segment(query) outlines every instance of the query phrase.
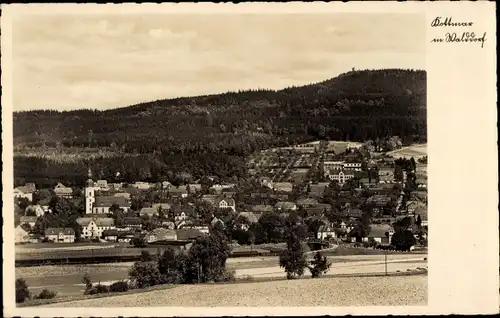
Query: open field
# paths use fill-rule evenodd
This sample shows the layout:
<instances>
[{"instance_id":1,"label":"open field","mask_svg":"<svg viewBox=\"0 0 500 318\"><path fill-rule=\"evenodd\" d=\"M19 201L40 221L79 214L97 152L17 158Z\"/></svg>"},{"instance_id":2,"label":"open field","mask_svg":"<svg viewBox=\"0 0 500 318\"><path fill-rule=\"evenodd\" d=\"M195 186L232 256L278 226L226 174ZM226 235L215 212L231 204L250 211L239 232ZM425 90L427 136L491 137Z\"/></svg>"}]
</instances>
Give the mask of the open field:
<instances>
[{"instance_id":1,"label":"open field","mask_svg":"<svg viewBox=\"0 0 500 318\"><path fill-rule=\"evenodd\" d=\"M406 147L389 152L387 154L393 157L398 158L400 157L410 159L408 158L414 157L415 159L427 156L427 144L417 144L407 147Z\"/></svg>"},{"instance_id":2,"label":"open field","mask_svg":"<svg viewBox=\"0 0 500 318\"><path fill-rule=\"evenodd\" d=\"M414 276L360 277L343 277L312 279L285 280L265 282L207 285L184 285L169 289L163 289L139 293L106 297L46 305L43 307L122 307L187 306L191 307L244 306L354 306L394 306L427 305L427 275L416 275Z\"/></svg>"},{"instance_id":3,"label":"open field","mask_svg":"<svg viewBox=\"0 0 500 318\"><path fill-rule=\"evenodd\" d=\"M156 254L162 251L167 246L151 245L145 248L138 248L132 247L127 243L77 243L69 244L37 243L35 244L17 245L15 249L16 255L16 260L47 259L83 258L88 257L119 256L139 256L142 250L148 250L151 254ZM264 244L262 245L254 245L252 249L250 246L240 246L233 248L233 252L238 253L238 252L255 251L265 253L278 249L281 250L286 246L283 244Z\"/></svg>"},{"instance_id":4,"label":"open field","mask_svg":"<svg viewBox=\"0 0 500 318\"><path fill-rule=\"evenodd\" d=\"M133 263L115 263L111 264L65 265L54 266L20 267L15 269L16 277L23 277L33 292L38 292L45 288L58 292L59 296L74 295L82 295L84 288L82 278L85 273L89 273L93 282L108 283L128 278L128 272ZM278 257L250 257L248 258L236 258L228 259L227 264L228 268L234 269L238 279L250 276L256 279L285 278L284 270L278 266ZM352 255L343 257L336 256L328 257L332 264L329 274L336 275L367 274L379 274L385 272L384 255ZM405 272L419 268L424 268L428 265L424 259L426 255L395 254L397 255L388 255L387 273ZM310 275L306 270L306 277Z\"/></svg>"}]
</instances>

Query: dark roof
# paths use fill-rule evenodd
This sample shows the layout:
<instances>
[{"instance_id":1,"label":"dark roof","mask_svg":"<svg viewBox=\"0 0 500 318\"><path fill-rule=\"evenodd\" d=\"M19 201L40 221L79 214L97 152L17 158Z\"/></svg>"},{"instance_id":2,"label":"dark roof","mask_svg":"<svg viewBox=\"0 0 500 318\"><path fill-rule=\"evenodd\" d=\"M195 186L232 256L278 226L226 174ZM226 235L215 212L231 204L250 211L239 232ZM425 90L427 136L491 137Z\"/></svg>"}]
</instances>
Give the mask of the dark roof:
<instances>
[{"instance_id":1,"label":"dark roof","mask_svg":"<svg viewBox=\"0 0 500 318\"><path fill-rule=\"evenodd\" d=\"M40 200L38 203L39 205L44 206L48 206L51 200L51 198L47 198Z\"/></svg>"},{"instance_id":2,"label":"dark roof","mask_svg":"<svg viewBox=\"0 0 500 318\"><path fill-rule=\"evenodd\" d=\"M103 231L103 236L117 236L119 235L119 231L115 229L108 229Z\"/></svg>"},{"instance_id":3,"label":"dark roof","mask_svg":"<svg viewBox=\"0 0 500 318\"><path fill-rule=\"evenodd\" d=\"M45 231L45 235L58 235L62 232L65 235L75 235L75 231L71 228L47 228Z\"/></svg>"},{"instance_id":4,"label":"dark roof","mask_svg":"<svg viewBox=\"0 0 500 318\"><path fill-rule=\"evenodd\" d=\"M130 207L130 203L126 198L118 196L99 196L95 198L95 202L92 207L110 207L114 204L116 204L120 207Z\"/></svg>"},{"instance_id":5,"label":"dark roof","mask_svg":"<svg viewBox=\"0 0 500 318\"><path fill-rule=\"evenodd\" d=\"M386 224L374 224L370 225L370 232L368 235L369 238L384 238L386 237L385 233L390 231L392 228L390 225Z\"/></svg>"},{"instance_id":6,"label":"dark roof","mask_svg":"<svg viewBox=\"0 0 500 318\"><path fill-rule=\"evenodd\" d=\"M196 238L204 235L205 234L196 229L188 228L177 229L177 239L180 240L187 240L196 239Z\"/></svg>"},{"instance_id":7,"label":"dark roof","mask_svg":"<svg viewBox=\"0 0 500 318\"><path fill-rule=\"evenodd\" d=\"M389 197L385 195L374 195L367 199L366 203L368 204L385 205L390 201L390 197Z\"/></svg>"},{"instance_id":8,"label":"dark roof","mask_svg":"<svg viewBox=\"0 0 500 318\"><path fill-rule=\"evenodd\" d=\"M142 223L140 218L138 217L127 217L123 218L123 224L126 225L138 225Z\"/></svg>"}]
</instances>

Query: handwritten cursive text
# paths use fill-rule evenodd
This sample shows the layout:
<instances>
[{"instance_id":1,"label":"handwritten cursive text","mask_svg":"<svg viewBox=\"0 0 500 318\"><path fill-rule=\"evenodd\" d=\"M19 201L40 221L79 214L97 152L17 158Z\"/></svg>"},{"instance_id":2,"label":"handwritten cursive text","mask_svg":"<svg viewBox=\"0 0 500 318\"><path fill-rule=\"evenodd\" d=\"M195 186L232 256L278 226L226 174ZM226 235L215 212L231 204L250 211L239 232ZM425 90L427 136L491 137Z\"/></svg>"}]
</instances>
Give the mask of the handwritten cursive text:
<instances>
[{"instance_id":1,"label":"handwritten cursive text","mask_svg":"<svg viewBox=\"0 0 500 318\"><path fill-rule=\"evenodd\" d=\"M436 17L431 23L431 27L469 27L473 26L473 22L453 22L451 17L447 17L444 21L440 20L443 18L439 17Z\"/></svg>"}]
</instances>

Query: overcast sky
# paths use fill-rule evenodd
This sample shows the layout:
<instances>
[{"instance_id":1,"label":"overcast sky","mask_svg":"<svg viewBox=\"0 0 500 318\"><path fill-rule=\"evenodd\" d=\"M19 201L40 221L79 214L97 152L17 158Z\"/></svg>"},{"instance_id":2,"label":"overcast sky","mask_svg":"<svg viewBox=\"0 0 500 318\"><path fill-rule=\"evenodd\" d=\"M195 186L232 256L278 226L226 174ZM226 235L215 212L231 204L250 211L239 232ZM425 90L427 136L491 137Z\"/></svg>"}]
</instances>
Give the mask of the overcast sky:
<instances>
[{"instance_id":1,"label":"overcast sky","mask_svg":"<svg viewBox=\"0 0 500 318\"><path fill-rule=\"evenodd\" d=\"M324 80L353 69L404 68L425 69L425 19L424 15L344 14L276 15L105 15L25 16L13 21L13 85L14 110L45 109L67 110L84 108L105 109L127 106L142 102L166 98L219 93L231 90L258 88L280 89L292 85L300 85Z\"/></svg>"}]
</instances>

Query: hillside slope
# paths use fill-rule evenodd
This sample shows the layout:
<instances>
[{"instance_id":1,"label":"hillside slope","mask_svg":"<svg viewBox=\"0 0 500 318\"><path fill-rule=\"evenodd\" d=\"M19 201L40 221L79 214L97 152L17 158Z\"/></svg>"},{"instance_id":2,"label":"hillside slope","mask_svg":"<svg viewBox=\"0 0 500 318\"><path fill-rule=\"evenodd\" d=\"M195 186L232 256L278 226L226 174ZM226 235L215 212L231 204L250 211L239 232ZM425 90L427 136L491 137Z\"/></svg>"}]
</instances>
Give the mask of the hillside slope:
<instances>
[{"instance_id":1,"label":"hillside slope","mask_svg":"<svg viewBox=\"0 0 500 318\"><path fill-rule=\"evenodd\" d=\"M163 178L168 171L184 171L195 175L212 174L224 176L239 175L243 174L242 158L255 151L263 148L325 138L335 140L361 141L398 135L406 142L426 142L426 71L389 69L383 70L352 71L319 83L275 91L263 90L232 92L222 94L161 100L105 111L80 110L67 112L47 111L35 111L14 113L14 143L16 147L16 177L33 179L33 168L27 167L34 158L23 158L26 149L39 150L48 147L106 148L124 154L134 154L145 157L143 163L152 165L142 177L149 179ZM122 163L100 163L103 159L94 159L93 165L106 165L102 176L128 169L124 159ZM86 170L87 161L69 168L76 175ZM39 158L36 164L46 175L50 164Z\"/></svg>"}]
</instances>

